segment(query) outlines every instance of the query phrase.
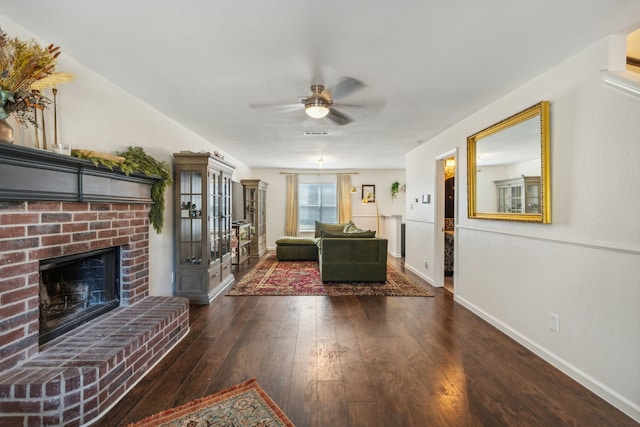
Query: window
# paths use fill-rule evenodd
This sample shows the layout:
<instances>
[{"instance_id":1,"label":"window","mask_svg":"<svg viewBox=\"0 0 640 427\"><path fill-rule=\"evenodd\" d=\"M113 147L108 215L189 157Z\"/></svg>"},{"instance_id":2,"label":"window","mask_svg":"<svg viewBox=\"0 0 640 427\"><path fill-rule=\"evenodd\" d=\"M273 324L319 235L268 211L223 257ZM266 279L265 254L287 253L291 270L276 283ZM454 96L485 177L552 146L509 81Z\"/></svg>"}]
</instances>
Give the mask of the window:
<instances>
[{"instance_id":1,"label":"window","mask_svg":"<svg viewBox=\"0 0 640 427\"><path fill-rule=\"evenodd\" d=\"M315 231L315 221L333 223L337 223L336 190L335 176L332 182L303 182L303 179L299 184L299 230L303 232Z\"/></svg>"}]
</instances>

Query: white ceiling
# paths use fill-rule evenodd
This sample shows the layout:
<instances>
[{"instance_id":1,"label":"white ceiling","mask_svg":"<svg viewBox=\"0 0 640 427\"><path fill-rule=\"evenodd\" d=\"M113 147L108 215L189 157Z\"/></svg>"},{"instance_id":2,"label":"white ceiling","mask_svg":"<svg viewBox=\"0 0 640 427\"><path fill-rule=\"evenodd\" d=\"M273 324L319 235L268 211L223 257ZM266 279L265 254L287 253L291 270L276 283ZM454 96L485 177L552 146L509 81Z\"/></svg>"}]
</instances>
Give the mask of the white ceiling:
<instances>
[{"instance_id":1,"label":"white ceiling","mask_svg":"<svg viewBox=\"0 0 640 427\"><path fill-rule=\"evenodd\" d=\"M640 0L541 0L531 1L495 0L414 0L392 1L375 0L347 1L270 0L254 1L226 0L28 0L0 0L0 13L47 42L59 44L64 52L248 165L257 168L315 168L322 154L325 168L404 168L406 152L457 122L569 56L609 34L630 32L640 26ZM325 119L308 119L300 106L297 111L275 111L249 108L250 103L293 103L310 94L309 85L320 82L331 88L345 75L366 82L366 88L339 102L372 104L371 108L346 107L341 110L355 121L340 127ZM304 130L329 130L328 137L304 137Z\"/></svg>"}]
</instances>

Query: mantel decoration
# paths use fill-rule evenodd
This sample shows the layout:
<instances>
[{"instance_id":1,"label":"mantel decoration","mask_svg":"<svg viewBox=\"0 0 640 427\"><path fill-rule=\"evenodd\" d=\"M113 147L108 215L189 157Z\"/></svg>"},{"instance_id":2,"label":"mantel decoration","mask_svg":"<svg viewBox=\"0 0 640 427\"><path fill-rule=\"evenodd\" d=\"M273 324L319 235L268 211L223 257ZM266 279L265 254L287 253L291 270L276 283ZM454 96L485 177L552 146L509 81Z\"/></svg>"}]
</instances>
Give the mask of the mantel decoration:
<instances>
[{"instance_id":1,"label":"mantel decoration","mask_svg":"<svg viewBox=\"0 0 640 427\"><path fill-rule=\"evenodd\" d=\"M165 208L165 201L164 197L165 189L173 183L170 165L166 162L157 160L145 152L143 148L130 146L126 151L116 153L117 155L106 154L89 150L73 149L71 155L75 157L89 160L96 166L104 166L111 170L117 166L121 171L127 175L133 172L139 172L149 176L156 176L160 178L152 185L151 192L151 197L153 201L149 214L150 222L158 234L162 232L163 224L163 216Z\"/></svg>"},{"instance_id":2,"label":"mantel decoration","mask_svg":"<svg viewBox=\"0 0 640 427\"><path fill-rule=\"evenodd\" d=\"M53 88L57 85L72 80L74 74L54 72L57 65L57 59L61 52L59 47L52 44L46 47L40 46L35 40L23 41L17 38L10 38L0 27L0 141L13 142L13 129L5 120L11 115L23 126L33 125L36 129L36 140L37 142L38 111L43 111L51 104L51 100L43 95L44 88Z\"/></svg>"}]
</instances>

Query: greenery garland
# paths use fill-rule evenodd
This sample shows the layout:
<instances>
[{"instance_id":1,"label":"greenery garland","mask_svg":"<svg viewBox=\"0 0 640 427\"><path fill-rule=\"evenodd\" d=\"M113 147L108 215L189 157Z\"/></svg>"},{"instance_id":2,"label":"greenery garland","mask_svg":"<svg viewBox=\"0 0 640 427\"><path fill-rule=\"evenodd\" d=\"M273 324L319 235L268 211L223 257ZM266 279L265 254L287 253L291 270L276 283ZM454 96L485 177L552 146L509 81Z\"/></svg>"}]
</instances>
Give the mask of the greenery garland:
<instances>
[{"instance_id":1,"label":"greenery garland","mask_svg":"<svg viewBox=\"0 0 640 427\"><path fill-rule=\"evenodd\" d=\"M78 150L74 150L71 154L75 157L89 160L96 166L104 166L111 170L115 167L119 167L121 171L127 175L133 172L139 172L149 176L155 176L159 177L152 186L151 191L151 197L153 201L149 214L150 222L158 234L162 232L163 224L163 217L165 206L164 194L167 187L173 184L170 165L166 162L157 160L149 155L140 147L134 147L130 146L126 151L121 152L117 152L117 155L125 159L124 162L110 158L96 157Z\"/></svg>"}]
</instances>

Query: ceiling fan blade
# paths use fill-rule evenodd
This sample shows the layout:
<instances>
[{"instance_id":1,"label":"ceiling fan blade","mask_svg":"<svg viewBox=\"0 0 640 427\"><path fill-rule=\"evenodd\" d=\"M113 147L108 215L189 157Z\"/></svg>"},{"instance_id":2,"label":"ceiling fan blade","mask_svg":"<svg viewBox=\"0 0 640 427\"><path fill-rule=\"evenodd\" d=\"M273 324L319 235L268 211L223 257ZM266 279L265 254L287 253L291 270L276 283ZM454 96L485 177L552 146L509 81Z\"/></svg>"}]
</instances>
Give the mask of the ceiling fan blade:
<instances>
[{"instance_id":1,"label":"ceiling fan blade","mask_svg":"<svg viewBox=\"0 0 640 427\"><path fill-rule=\"evenodd\" d=\"M361 81L357 79L350 77L345 77L336 85L332 92L333 98L338 99L344 98L352 93L365 87L366 85Z\"/></svg>"},{"instance_id":2,"label":"ceiling fan blade","mask_svg":"<svg viewBox=\"0 0 640 427\"><path fill-rule=\"evenodd\" d=\"M342 126L351 123L353 120L348 116L340 112L334 108L331 108L329 114L326 116L335 123Z\"/></svg>"},{"instance_id":3,"label":"ceiling fan blade","mask_svg":"<svg viewBox=\"0 0 640 427\"><path fill-rule=\"evenodd\" d=\"M294 111L302 109L305 105L301 103L266 103L262 104L258 103L250 103L248 107L255 109L268 109L274 111Z\"/></svg>"},{"instance_id":4,"label":"ceiling fan blade","mask_svg":"<svg viewBox=\"0 0 640 427\"><path fill-rule=\"evenodd\" d=\"M370 99L363 103L352 103L334 102L331 106L337 107L341 109L345 109L348 111L352 109L357 109L361 111L373 112L377 112L383 109L386 105L386 100L382 98L374 98Z\"/></svg>"}]
</instances>

